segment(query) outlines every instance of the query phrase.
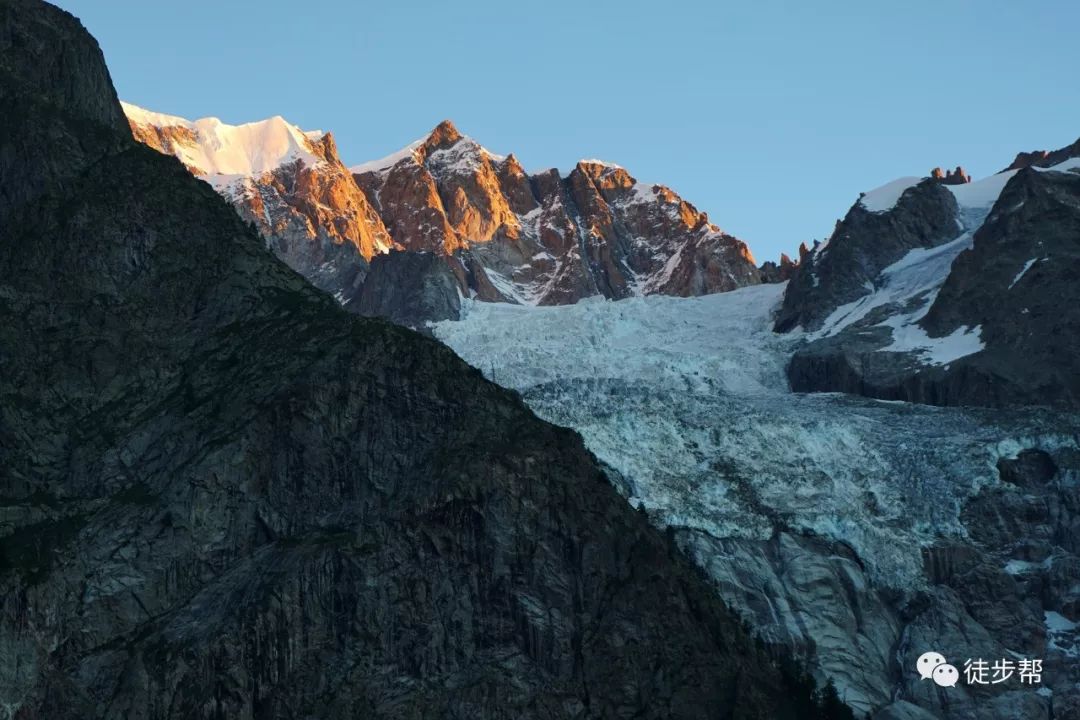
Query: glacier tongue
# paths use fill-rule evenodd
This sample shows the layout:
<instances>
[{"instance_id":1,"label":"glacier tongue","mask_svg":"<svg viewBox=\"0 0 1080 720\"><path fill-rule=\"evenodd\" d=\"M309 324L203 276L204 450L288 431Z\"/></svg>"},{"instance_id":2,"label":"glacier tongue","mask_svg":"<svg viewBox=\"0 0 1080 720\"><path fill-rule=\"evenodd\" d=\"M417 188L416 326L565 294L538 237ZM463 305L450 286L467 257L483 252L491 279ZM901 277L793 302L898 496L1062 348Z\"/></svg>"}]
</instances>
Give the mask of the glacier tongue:
<instances>
[{"instance_id":1,"label":"glacier tongue","mask_svg":"<svg viewBox=\"0 0 1080 720\"><path fill-rule=\"evenodd\" d=\"M679 542L715 580L720 593L754 625L764 639L803 652L820 680L832 678L847 701L861 714L904 697L936 712L942 710L898 669L896 658L919 648L903 638L931 633L949 638L956 652L986 652L967 639L989 637L926 572L927 557L962 557L971 540L962 514L967 503L985 489L1002 490L997 463L1027 448L1075 448L1076 440L1046 413L923 406L836 394L790 393L784 370L791 353L807 336L771 333L772 316L782 297L785 285L764 285L694 298L638 297L617 301L591 299L564 307L528 307L466 301L462 321L434 324L434 334L496 383L518 390L539 417L580 431L588 447L609 467L612 481L633 505L643 505L655 523L672 528ZM981 561L1003 577L1011 549L997 550ZM926 627L948 617L947 630ZM911 607L931 607L910 618Z\"/></svg>"},{"instance_id":2,"label":"glacier tongue","mask_svg":"<svg viewBox=\"0 0 1080 720\"><path fill-rule=\"evenodd\" d=\"M531 307L469 302L462 321L436 324L434 334L496 382L519 391L542 418L579 430L593 452L622 476L633 503L642 503L665 524L701 529L717 537L769 537L777 516L797 527L852 545L879 583L902 588L921 577L920 545L963 532L958 520L960 502L984 483L996 482L997 445L1004 431L977 411L927 407L835 395L804 395L789 393L783 367L799 336L772 334L769 320L783 293L784 285L765 285L696 298L640 297L617 301L589 300L572 306Z\"/></svg>"}]
</instances>

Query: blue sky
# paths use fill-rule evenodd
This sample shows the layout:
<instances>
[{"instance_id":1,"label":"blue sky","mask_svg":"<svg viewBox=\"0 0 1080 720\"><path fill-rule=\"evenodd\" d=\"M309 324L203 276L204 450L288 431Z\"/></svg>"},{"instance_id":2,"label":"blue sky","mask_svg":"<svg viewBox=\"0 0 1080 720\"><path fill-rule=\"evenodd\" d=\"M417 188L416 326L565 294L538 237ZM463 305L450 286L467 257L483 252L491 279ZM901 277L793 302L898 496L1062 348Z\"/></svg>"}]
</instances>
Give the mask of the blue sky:
<instances>
[{"instance_id":1,"label":"blue sky","mask_svg":"<svg viewBox=\"0 0 1080 720\"><path fill-rule=\"evenodd\" d=\"M496 153L515 152L528 170L570 166L582 156L619 162L641 181L666 183L750 245L759 261L794 251L800 241L825 237L859 194L893 178L961 164L977 177L1000 170L1021 150L1061 147L1080 137L1080 98L1073 75L1080 64L1080 4L1074 1L910 0L903 2L773 2L550 0L533 3L462 0L451 3L399 2L190 0L168 3L132 0L58 0L57 4L80 17L102 45L121 98L157 111L193 118L214 115L234 124L280 114L303 128L333 130L346 164L380 157L423 135L445 117Z\"/></svg>"}]
</instances>

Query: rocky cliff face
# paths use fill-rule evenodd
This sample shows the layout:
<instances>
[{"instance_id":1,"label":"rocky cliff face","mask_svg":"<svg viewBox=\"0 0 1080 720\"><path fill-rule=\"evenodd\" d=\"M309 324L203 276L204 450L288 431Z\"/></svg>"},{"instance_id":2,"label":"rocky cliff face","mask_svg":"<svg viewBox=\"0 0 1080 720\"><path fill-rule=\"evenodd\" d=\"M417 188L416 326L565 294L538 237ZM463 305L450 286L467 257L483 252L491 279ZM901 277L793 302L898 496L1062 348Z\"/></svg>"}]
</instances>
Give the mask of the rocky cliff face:
<instances>
[{"instance_id":1,"label":"rocky cliff face","mask_svg":"<svg viewBox=\"0 0 1080 720\"><path fill-rule=\"evenodd\" d=\"M423 140L383 160L353 168L357 182L373 199L394 239L405 248L454 255L463 268L464 291L481 299L534 304L568 304L596 294L613 299L639 294L697 295L727 290L759 282L746 244L719 230L709 219L666 187L641 184L622 168L597 161L582 161L564 178L555 170L528 175L514 156L495 156L445 121Z\"/></svg>"},{"instance_id":2,"label":"rocky cliff face","mask_svg":"<svg viewBox=\"0 0 1080 720\"><path fill-rule=\"evenodd\" d=\"M817 330L836 309L872 291L882 271L916 248L933 248L957 237L957 204L952 194L934 180L924 180L902 190L891 207L880 209L878 202L885 203L892 198L880 198L875 194L863 198L852 207L826 243L817 247L800 262L800 270L791 281L776 321L776 329L783 333L799 326L809 330Z\"/></svg>"},{"instance_id":3,"label":"rocky cliff face","mask_svg":"<svg viewBox=\"0 0 1080 720\"><path fill-rule=\"evenodd\" d=\"M1024 402L1080 406L1080 291L1076 288L1080 270L1080 172L1044 172L1025 167L1008 182L985 223L976 231L971 249L960 253L922 323L931 337L948 337L967 328L979 328L985 350L970 359L967 372L982 376L994 394L988 396L997 404Z\"/></svg>"},{"instance_id":4,"label":"rocky cliff face","mask_svg":"<svg viewBox=\"0 0 1080 720\"><path fill-rule=\"evenodd\" d=\"M131 143L94 43L70 16L37 0L0 0L0 39L36 52L4 55L0 94L29 126L3 135L2 178L34 177L35 192L6 197L0 241L0 715L20 718L203 718L370 717L569 718L573 717L796 718L801 689L767 660L687 561L613 492L577 435L537 420L514 394L488 383L443 346L386 323L350 316L278 261L216 193L173 159ZM70 165L70 148L84 147L85 165Z\"/></svg>"},{"instance_id":5,"label":"rocky cliff face","mask_svg":"<svg viewBox=\"0 0 1080 720\"><path fill-rule=\"evenodd\" d=\"M501 159L457 133L452 124L444 123L420 146L392 164L361 169L356 182L379 196L380 207L388 207L399 222L402 208L411 204L394 196L401 174L416 178L410 185L437 189L425 196L441 200L449 234L435 233L444 248L455 248L462 263L471 269L470 293L488 299L535 304L568 304L595 295L616 299L633 295L702 295L758 282L747 246L713 226L706 216L666 187L642 185L621 167L595 161L582 161L564 178L553 170L529 176L513 156ZM438 207L426 203L419 214L409 207L411 218L438 211ZM409 230L407 237L420 237L419 230Z\"/></svg>"},{"instance_id":6,"label":"rocky cliff face","mask_svg":"<svg viewBox=\"0 0 1080 720\"><path fill-rule=\"evenodd\" d=\"M373 257L369 273L354 307L348 302L344 307L365 316L385 318L395 323L429 334L428 321L457 320L461 310L460 281L444 258L434 253L395 251Z\"/></svg>"},{"instance_id":7,"label":"rocky cliff face","mask_svg":"<svg viewBox=\"0 0 1080 720\"><path fill-rule=\"evenodd\" d=\"M1067 148L1030 160L1023 169L1007 171L973 183L949 184L939 179L903 179L871 193L854 206L828 243L807 254L790 284L776 322L779 332L803 327L807 342L792 358L788 378L797 391L848 391L873 397L929 403L999 406L1031 403L1076 406L1080 398L1078 352L1073 339L1080 324L1080 294L1073 279L1080 270L1076 239L1080 236L1080 163Z\"/></svg>"},{"instance_id":8,"label":"rocky cliff face","mask_svg":"<svg viewBox=\"0 0 1080 720\"><path fill-rule=\"evenodd\" d=\"M564 178L555 169L529 175L514 156L495 156L446 120L426 137L386 158L352 168L352 180L346 178L329 135L295 132L315 159L287 156L280 166L256 172L212 174L199 165L205 143L222 129L213 119L191 122L126 106L136 138L160 151L178 156L192 172L211 181L257 227L286 262L345 303L357 297L371 257L392 247L412 252L433 252L447 257L462 285L462 294L483 300L535 304L566 304L597 295L616 299L638 294L699 295L754 284L760 279L747 245L713 225L706 216L665 186L641 184L623 169L600 161L582 161Z\"/></svg>"},{"instance_id":9,"label":"rocky cliff face","mask_svg":"<svg viewBox=\"0 0 1080 720\"><path fill-rule=\"evenodd\" d=\"M788 281L793 277L798 267L798 263L792 260L786 253L782 253L779 262L767 261L763 263L759 270L762 283L776 283Z\"/></svg>"},{"instance_id":10,"label":"rocky cliff face","mask_svg":"<svg viewBox=\"0 0 1080 720\"><path fill-rule=\"evenodd\" d=\"M100 49L93 40L77 41L83 30L78 21L67 15L50 21L27 12L17 2L0 3L0 154L4 161L0 166L0 220L11 209L36 197L47 189L76 176L100 157L126 148L131 141L123 131L126 123L103 63ZM39 147L66 141L63 151L52 156L40 156ZM52 115L52 124L43 126L34 122L43 111ZM47 104L35 90L40 87L51 88L50 99ZM74 74L69 72L72 67L86 68L85 72Z\"/></svg>"}]
</instances>

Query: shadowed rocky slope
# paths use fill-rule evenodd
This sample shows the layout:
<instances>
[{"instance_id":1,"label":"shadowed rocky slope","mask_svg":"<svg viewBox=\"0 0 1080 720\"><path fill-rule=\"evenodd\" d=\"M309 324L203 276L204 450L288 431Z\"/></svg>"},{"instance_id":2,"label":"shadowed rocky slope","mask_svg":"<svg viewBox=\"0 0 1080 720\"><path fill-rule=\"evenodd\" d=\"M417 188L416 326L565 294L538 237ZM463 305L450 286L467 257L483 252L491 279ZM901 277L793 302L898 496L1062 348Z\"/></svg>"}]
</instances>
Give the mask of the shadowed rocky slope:
<instances>
[{"instance_id":1,"label":"shadowed rocky slope","mask_svg":"<svg viewBox=\"0 0 1080 720\"><path fill-rule=\"evenodd\" d=\"M926 180L904 193L889 213L872 212L857 202L837 227L827 246L805 256L791 280L776 321L776 331L785 332L800 326L810 330L818 330L826 318L840 306L866 294L867 288L886 267L899 260L912 249L933 247L956 237L957 204L951 194L938 182Z\"/></svg>"},{"instance_id":2,"label":"shadowed rocky slope","mask_svg":"<svg viewBox=\"0 0 1080 720\"><path fill-rule=\"evenodd\" d=\"M1030 403L1075 408L1080 402L1080 214L1080 166L1075 145L1052 152L1021 154L1011 169L973 183L946 184L944 180L908 178L880 188L854 206L826 244L807 254L792 278L776 321L777 331L807 330L807 343L794 354L788 372L792 388L798 391L841 391L885 399L944 405L1016 406Z\"/></svg>"},{"instance_id":3,"label":"shadowed rocky slope","mask_svg":"<svg viewBox=\"0 0 1080 720\"><path fill-rule=\"evenodd\" d=\"M98 48L73 17L35 0L0 0L0 99L18 112L0 114L0 179L29 179L0 206L0 716L21 718L573 718L795 718L806 689L777 672L682 556L615 494L576 434L537 420L514 394L486 382L444 346L388 324L351 317L275 259L228 205L174 160L138 145L126 135Z\"/></svg>"}]
</instances>

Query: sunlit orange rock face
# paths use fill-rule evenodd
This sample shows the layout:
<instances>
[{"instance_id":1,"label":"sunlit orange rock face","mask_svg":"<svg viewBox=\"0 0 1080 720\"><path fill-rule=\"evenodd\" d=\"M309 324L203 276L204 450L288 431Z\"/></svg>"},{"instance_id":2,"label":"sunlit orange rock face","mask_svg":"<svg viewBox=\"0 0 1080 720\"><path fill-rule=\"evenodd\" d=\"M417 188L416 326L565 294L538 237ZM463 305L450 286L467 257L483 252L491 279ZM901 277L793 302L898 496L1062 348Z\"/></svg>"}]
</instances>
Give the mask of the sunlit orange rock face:
<instances>
[{"instance_id":1,"label":"sunlit orange rock face","mask_svg":"<svg viewBox=\"0 0 1080 720\"><path fill-rule=\"evenodd\" d=\"M237 185L229 197L243 218L255 224L280 257L323 289L336 293L351 294L362 282L367 261L374 255L395 246L380 217L335 154L327 153L328 161L313 168L297 161L256 178L247 179Z\"/></svg>"},{"instance_id":2,"label":"sunlit orange rock face","mask_svg":"<svg viewBox=\"0 0 1080 720\"><path fill-rule=\"evenodd\" d=\"M745 244L709 222L708 217L665 186L640 184L624 169L591 162L580 162L570 176L570 185L589 225L590 235L602 237L595 260L607 264L613 251L622 251L621 261L637 284L635 290L644 294L697 295L730 290L756 282L757 275L753 258ZM612 270L613 292L618 292L620 274Z\"/></svg>"},{"instance_id":3,"label":"sunlit orange rock face","mask_svg":"<svg viewBox=\"0 0 1080 720\"><path fill-rule=\"evenodd\" d=\"M706 216L666 187L642 185L623 168L600 162L582 161L565 178L554 169L529 175L514 156L495 156L447 122L441 123L426 139L381 166L366 167L356 174L357 183L369 195L395 242L406 248L441 252L448 255L467 291L485 299L564 305L594 294L616 299L636 294L696 295L727 290L758 282L761 277L745 244L711 224Z\"/></svg>"},{"instance_id":4,"label":"sunlit orange rock face","mask_svg":"<svg viewBox=\"0 0 1080 720\"><path fill-rule=\"evenodd\" d=\"M423 139L387 159L346 170L330 133L306 140L313 161L294 160L260 176L242 178L219 190L256 226L283 260L346 304L359 291L372 255L393 249L441 254L456 276L463 294L483 300L565 305L595 294L614 299L643 294L696 295L724 291L761 281L747 245L711 224L706 216L665 186L641 184L623 168L597 161L581 161L565 177L554 169L528 174L514 155L496 156L445 120ZM177 144L198 142L189 129L132 125L137 139L163 152L177 154Z\"/></svg>"},{"instance_id":5,"label":"sunlit orange rock face","mask_svg":"<svg viewBox=\"0 0 1080 720\"><path fill-rule=\"evenodd\" d=\"M1020 152L1009 166L1001 172L1029 167L1050 167L1075 157L1080 157L1080 138L1070 145L1053 151L1040 150L1029 152Z\"/></svg>"},{"instance_id":6,"label":"sunlit orange rock face","mask_svg":"<svg viewBox=\"0 0 1080 720\"><path fill-rule=\"evenodd\" d=\"M394 247L394 243L383 222L340 159L333 134L327 133L318 138L305 138L306 150L318 160L314 164L296 160L259 175L238 177L227 183L217 181L214 186L232 203L243 218L256 226L276 254L317 286L343 299L357 292L365 276L368 262L373 255ZM180 125L162 126L129 121L136 139L164 153L182 156L181 148L203 142L194 129ZM204 169L184 163L195 176L206 176Z\"/></svg>"},{"instance_id":7,"label":"sunlit orange rock face","mask_svg":"<svg viewBox=\"0 0 1080 720\"><path fill-rule=\"evenodd\" d=\"M195 132L189 128L181 126L170 126L160 127L148 124L140 124L133 121L129 121L132 132L136 140L165 154L175 155L178 145L192 145L198 142L198 138ZM202 169L184 164L195 175L203 174Z\"/></svg>"},{"instance_id":8,"label":"sunlit orange rock face","mask_svg":"<svg viewBox=\"0 0 1080 720\"><path fill-rule=\"evenodd\" d=\"M407 250L416 251L437 251L449 254L463 246L449 221L434 179L423 163L402 161L382 173L363 173L354 175L355 182L371 199L385 226L398 245Z\"/></svg>"},{"instance_id":9,"label":"sunlit orange rock face","mask_svg":"<svg viewBox=\"0 0 1080 720\"><path fill-rule=\"evenodd\" d=\"M327 239L336 244L347 243L355 247L366 260L392 246L392 240L380 217L337 156L330 134L324 137L321 148L318 143L312 143L314 149L322 149L325 163L312 167L298 161L255 179L254 184L266 199L285 204L305 221L307 228L305 235L308 240ZM270 227L271 217L250 212L251 218L262 229L278 235L278 230ZM278 218L275 222L280 226L284 218Z\"/></svg>"},{"instance_id":10,"label":"sunlit orange rock face","mask_svg":"<svg viewBox=\"0 0 1080 720\"><path fill-rule=\"evenodd\" d=\"M406 249L442 251L449 254L492 239L500 232L514 234L518 225L518 219L502 190L494 157L471 139L463 137L449 121L444 121L408 156L384 171L357 173L356 182L372 197L377 197L377 206L397 242Z\"/></svg>"}]
</instances>

